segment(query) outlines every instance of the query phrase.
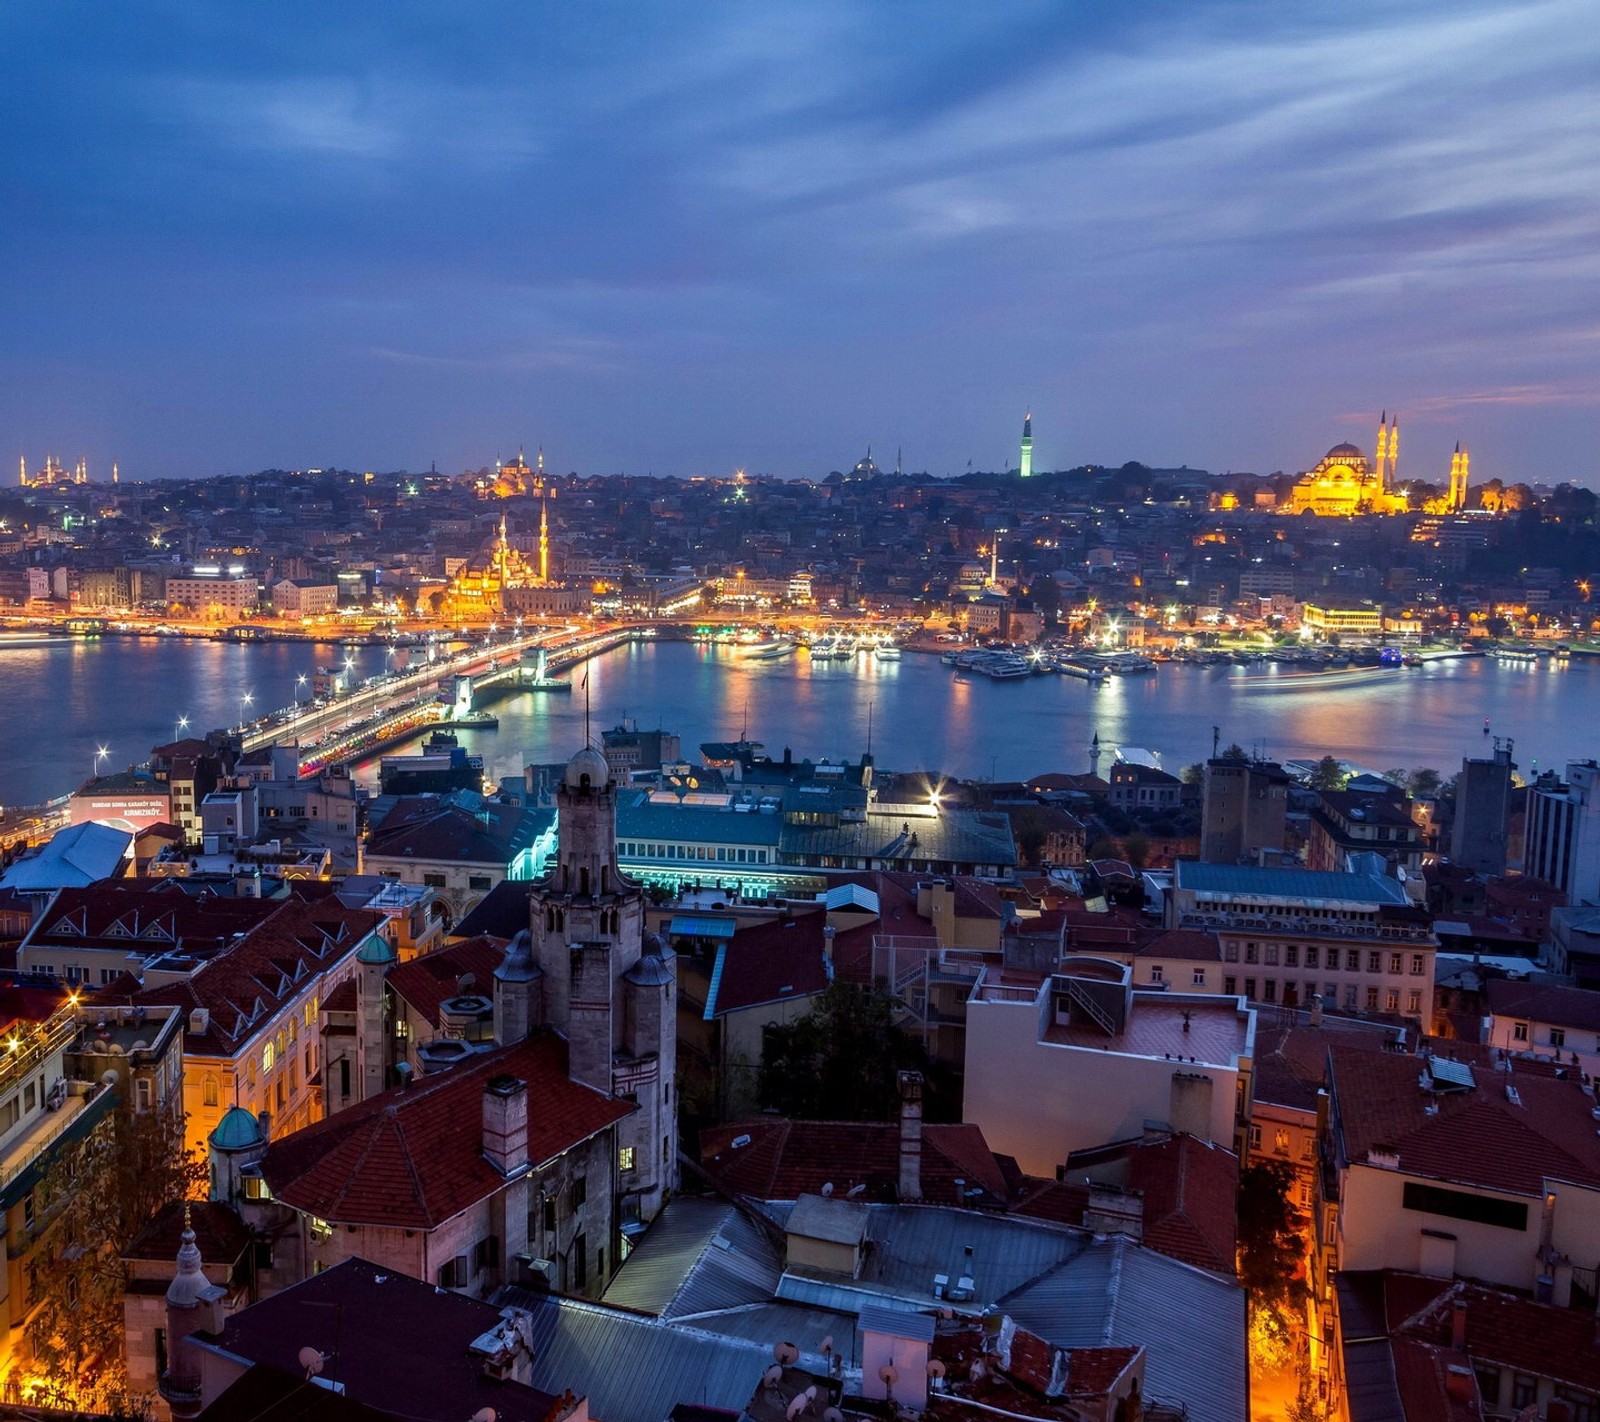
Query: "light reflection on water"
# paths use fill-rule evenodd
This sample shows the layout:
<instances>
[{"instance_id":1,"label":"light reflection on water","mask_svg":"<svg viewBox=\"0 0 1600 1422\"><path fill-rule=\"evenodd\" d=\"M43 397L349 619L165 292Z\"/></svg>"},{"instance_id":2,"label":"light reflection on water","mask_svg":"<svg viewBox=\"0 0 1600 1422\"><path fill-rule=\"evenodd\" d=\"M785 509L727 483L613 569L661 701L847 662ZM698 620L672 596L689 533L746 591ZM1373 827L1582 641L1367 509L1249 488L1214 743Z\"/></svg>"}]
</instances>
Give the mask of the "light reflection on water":
<instances>
[{"instance_id":1,"label":"light reflection on water","mask_svg":"<svg viewBox=\"0 0 1600 1422\"><path fill-rule=\"evenodd\" d=\"M1153 676L1119 679L1098 690L1074 678L1051 676L1004 684L954 673L931 656L908 653L899 661L811 664L804 652L774 662L753 661L728 648L655 642L620 649L587 663L594 732L626 718L678 732L691 756L704 740L736 739L745 727L775 755L857 757L866 748L869 716L875 757L882 766L1004 778L1087 769L1090 740L1097 731L1107 755L1120 743L1152 749L1174 770L1209 754L1213 733L1277 757L1316 756L1331 750L1374 768L1431 765L1452 774L1465 754L1484 754L1483 720L1514 740L1522 773L1598 753L1591 707L1599 664L1575 657L1570 665L1497 663L1483 658L1441 662L1376 683L1280 694L1244 690L1239 670L1165 665ZM381 667L381 653L299 643L238 644L109 639L0 651L0 803L27 803L62 793L85 778L98 744L111 747L108 767L123 768L174 735L179 714L196 730L235 723L242 692L254 692L257 708L288 704L298 675L353 656L359 676ZM584 693L577 685L569 696L521 694L496 703L501 729L466 736L495 776L517 774L528 760L562 760L583 741Z\"/></svg>"}]
</instances>

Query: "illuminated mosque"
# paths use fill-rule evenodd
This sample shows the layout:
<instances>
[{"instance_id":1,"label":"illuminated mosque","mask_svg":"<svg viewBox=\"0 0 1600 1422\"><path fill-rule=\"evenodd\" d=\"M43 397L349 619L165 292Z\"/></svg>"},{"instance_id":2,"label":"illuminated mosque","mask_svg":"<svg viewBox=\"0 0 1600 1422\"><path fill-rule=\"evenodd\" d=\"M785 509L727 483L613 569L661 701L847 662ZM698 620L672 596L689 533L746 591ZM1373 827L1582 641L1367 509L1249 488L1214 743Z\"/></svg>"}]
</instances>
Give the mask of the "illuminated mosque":
<instances>
[{"instance_id":1,"label":"illuminated mosque","mask_svg":"<svg viewBox=\"0 0 1600 1422\"><path fill-rule=\"evenodd\" d=\"M540 501L540 521L536 564L510 543L506 515L500 517L494 538L460 568L452 578L449 591L449 605L455 617L492 617L512 609L507 594L522 589L547 589L561 586L550 574L550 535L548 505L554 491L545 484L541 449L536 468L531 470L520 451L514 462L500 466L500 480L509 493L538 494Z\"/></svg>"},{"instance_id":2,"label":"illuminated mosque","mask_svg":"<svg viewBox=\"0 0 1600 1422\"><path fill-rule=\"evenodd\" d=\"M1355 444L1341 443L1331 448L1315 468L1300 475L1282 511L1291 514L1311 513L1321 516L1343 516L1404 513L1407 509L1407 497L1393 488L1398 450L1398 421L1384 413L1380 420L1375 458L1371 460Z\"/></svg>"}]
</instances>

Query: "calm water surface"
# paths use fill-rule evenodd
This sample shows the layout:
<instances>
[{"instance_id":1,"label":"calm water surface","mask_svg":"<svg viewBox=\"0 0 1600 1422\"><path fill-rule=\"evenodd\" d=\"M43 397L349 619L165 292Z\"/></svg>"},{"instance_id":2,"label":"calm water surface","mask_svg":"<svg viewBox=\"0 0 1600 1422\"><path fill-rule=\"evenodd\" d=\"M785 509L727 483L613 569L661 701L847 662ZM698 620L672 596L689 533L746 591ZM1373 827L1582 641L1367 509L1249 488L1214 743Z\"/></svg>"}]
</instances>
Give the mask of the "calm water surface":
<instances>
[{"instance_id":1,"label":"calm water surface","mask_svg":"<svg viewBox=\"0 0 1600 1422\"><path fill-rule=\"evenodd\" d=\"M729 649L665 642L621 648L587 664L595 731L627 719L676 731L690 754L704 740L736 739L744 728L776 755L856 757L871 743L880 766L936 769L962 776L1018 778L1053 770L1085 771L1094 734L1108 753L1119 744L1148 748L1175 770L1210 753L1212 732L1275 757L1318 756L1330 750L1373 768L1431 765L1453 773L1463 755L1485 753L1484 718L1498 734L1513 737L1522 772L1600 753L1593 715L1600 662L1505 664L1477 658L1441 662L1376 683L1285 693L1257 691L1243 670L1165 665L1152 677L1116 679L1101 688L1055 675L1008 683L956 675L933 657L907 653L899 663L811 664L803 653L775 662L745 660ZM97 746L109 745L108 766L123 768L175 733L178 715L197 728L236 723L242 693L253 692L256 708L288 704L298 675L351 656L362 676L380 669L382 653L297 643L229 644L157 639L106 639L0 653L0 803L27 803L61 793L87 776ZM464 735L494 777L518 773L526 762L562 759L582 742L584 692L567 696L521 694L496 703L500 730Z\"/></svg>"}]
</instances>

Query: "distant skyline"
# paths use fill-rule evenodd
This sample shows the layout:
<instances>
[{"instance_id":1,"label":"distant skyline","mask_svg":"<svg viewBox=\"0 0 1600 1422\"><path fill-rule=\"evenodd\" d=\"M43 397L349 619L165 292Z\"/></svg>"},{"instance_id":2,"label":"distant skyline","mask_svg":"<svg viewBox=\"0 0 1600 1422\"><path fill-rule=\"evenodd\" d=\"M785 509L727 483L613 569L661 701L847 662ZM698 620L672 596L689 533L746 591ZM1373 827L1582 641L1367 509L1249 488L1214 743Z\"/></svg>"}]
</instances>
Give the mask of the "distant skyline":
<instances>
[{"instance_id":1,"label":"distant skyline","mask_svg":"<svg viewBox=\"0 0 1600 1422\"><path fill-rule=\"evenodd\" d=\"M1399 477L1444 480L1455 440L1471 444L1474 480L1600 483L1600 35L1591 0L1437 6L1414 0L1356 0L1336 8L1160 0L1138 7L1068 7L1052 1L631 5L287 3L253 10L162 0L149 8L70 0L0 8L8 82L0 92L0 455L37 467L48 453L132 480L315 465L460 471L542 444L555 471L821 476L862 456L940 475L1015 465L1024 410L1034 410L1035 469L1141 462L1263 472L1306 469L1340 439L1370 451L1380 409L1400 414Z\"/></svg>"}]
</instances>

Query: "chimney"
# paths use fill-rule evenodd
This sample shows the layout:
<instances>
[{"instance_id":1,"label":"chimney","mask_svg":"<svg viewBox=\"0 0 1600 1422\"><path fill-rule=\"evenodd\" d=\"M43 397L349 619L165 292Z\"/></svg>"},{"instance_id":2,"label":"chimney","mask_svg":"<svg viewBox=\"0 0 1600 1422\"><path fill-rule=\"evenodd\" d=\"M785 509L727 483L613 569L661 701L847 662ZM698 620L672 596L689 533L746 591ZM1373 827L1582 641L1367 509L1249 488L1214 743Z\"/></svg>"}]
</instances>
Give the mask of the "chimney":
<instances>
[{"instance_id":1,"label":"chimney","mask_svg":"<svg viewBox=\"0 0 1600 1422\"><path fill-rule=\"evenodd\" d=\"M1451 1348L1457 1352L1466 1352L1466 1344L1468 1305L1464 1298L1456 1298L1452 1306L1451 1331Z\"/></svg>"},{"instance_id":2,"label":"chimney","mask_svg":"<svg viewBox=\"0 0 1600 1422\"><path fill-rule=\"evenodd\" d=\"M1475 1375L1470 1367L1462 1363L1449 1363L1446 1369L1446 1387L1448 1396L1454 1401L1470 1406L1476 1401L1477 1388Z\"/></svg>"},{"instance_id":3,"label":"chimney","mask_svg":"<svg viewBox=\"0 0 1600 1422\"><path fill-rule=\"evenodd\" d=\"M903 1202L922 1199L921 1176L922 1142L922 1097L924 1078L920 1072L902 1071L897 1075L901 1102L898 1196Z\"/></svg>"},{"instance_id":4,"label":"chimney","mask_svg":"<svg viewBox=\"0 0 1600 1422\"><path fill-rule=\"evenodd\" d=\"M528 1108L526 1083L510 1074L499 1074L485 1084L482 1109L483 1151L486 1159L504 1176L508 1177L527 1167L528 1161Z\"/></svg>"}]
</instances>

